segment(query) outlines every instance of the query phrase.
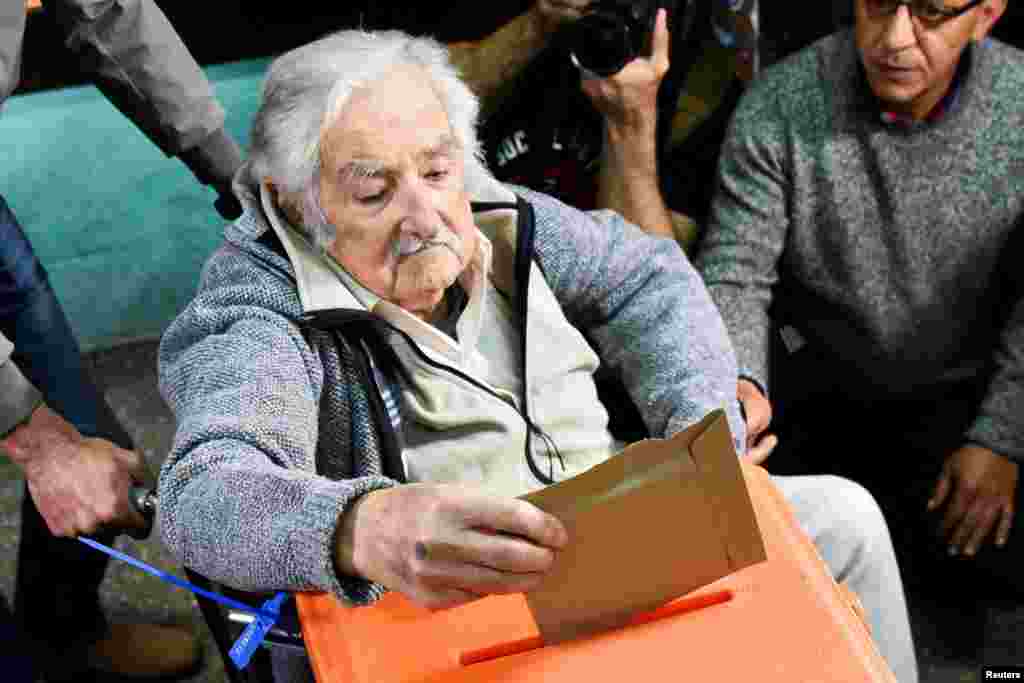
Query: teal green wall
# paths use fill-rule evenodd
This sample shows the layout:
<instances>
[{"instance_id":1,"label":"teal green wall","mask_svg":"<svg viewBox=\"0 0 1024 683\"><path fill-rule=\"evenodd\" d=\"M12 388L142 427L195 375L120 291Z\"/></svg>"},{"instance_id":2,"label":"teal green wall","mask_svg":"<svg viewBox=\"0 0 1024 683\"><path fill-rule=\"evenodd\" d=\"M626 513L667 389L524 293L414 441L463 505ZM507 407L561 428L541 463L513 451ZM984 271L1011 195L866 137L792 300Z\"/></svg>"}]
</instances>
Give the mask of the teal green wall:
<instances>
[{"instance_id":1,"label":"teal green wall","mask_svg":"<svg viewBox=\"0 0 1024 683\"><path fill-rule=\"evenodd\" d=\"M11 206L32 241L84 350L104 349L125 341L157 337L193 295L201 265L221 240L224 223L212 206L217 194L198 183L180 160L167 158L93 87L80 87L11 97L0 112L0 192ZM227 114L227 129L244 148L247 144L249 123L258 104L260 84L268 61L263 59L208 67L206 71Z\"/></svg>"}]
</instances>

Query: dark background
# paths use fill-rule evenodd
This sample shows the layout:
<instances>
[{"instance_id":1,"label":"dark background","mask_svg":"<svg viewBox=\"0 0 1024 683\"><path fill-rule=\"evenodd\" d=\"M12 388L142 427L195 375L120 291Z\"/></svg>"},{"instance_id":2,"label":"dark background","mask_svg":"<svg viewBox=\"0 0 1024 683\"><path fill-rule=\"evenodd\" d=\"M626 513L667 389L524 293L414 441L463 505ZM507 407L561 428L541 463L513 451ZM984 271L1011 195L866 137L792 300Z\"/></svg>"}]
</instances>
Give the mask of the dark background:
<instances>
[{"instance_id":1,"label":"dark background","mask_svg":"<svg viewBox=\"0 0 1024 683\"><path fill-rule=\"evenodd\" d=\"M156 0L202 66L257 57L270 57L338 29L359 26L367 28L399 28L413 33L433 35L444 41L480 38L529 7L533 0L447 0L443 2L366 0L326 3L259 3L230 0L199 2L192 0ZM825 35L848 14L847 2L801 1L798 23L793 21L793 0L761 0L761 26L764 58L767 64ZM64 47L60 32L43 10L29 15L20 92L84 83L88 78L78 71L73 59ZM994 31L995 37L1024 48L1024 4L1011 0L1006 13Z\"/></svg>"}]
</instances>

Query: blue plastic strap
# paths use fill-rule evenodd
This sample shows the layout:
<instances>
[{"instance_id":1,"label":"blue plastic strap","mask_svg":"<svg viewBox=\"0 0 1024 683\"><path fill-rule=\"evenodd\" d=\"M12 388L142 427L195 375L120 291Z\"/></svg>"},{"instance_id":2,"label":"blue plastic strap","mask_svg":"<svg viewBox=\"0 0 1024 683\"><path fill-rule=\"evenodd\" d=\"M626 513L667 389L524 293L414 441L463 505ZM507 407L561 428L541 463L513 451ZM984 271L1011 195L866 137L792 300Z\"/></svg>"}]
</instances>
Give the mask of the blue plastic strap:
<instances>
[{"instance_id":1,"label":"blue plastic strap","mask_svg":"<svg viewBox=\"0 0 1024 683\"><path fill-rule=\"evenodd\" d=\"M239 670L244 669L249 663L253 655L265 639L267 634L275 624L283 603L290 595L285 592L279 592L262 605L263 611L272 613L276 616L272 619L261 616L257 616L244 630L229 652L229 656Z\"/></svg>"},{"instance_id":2,"label":"blue plastic strap","mask_svg":"<svg viewBox=\"0 0 1024 683\"><path fill-rule=\"evenodd\" d=\"M109 547L90 538L79 536L78 540L93 548L129 564L158 578L174 585L238 610L253 614L262 618L276 621L278 613L267 610L265 605L263 609L258 609L241 602L201 588L128 555Z\"/></svg>"},{"instance_id":3,"label":"blue plastic strap","mask_svg":"<svg viewBox=\"0 0 1024 683\"><path fill-rule=\"evenodd\" d=\"M268 600L258 609L241 602L201 588L176 576L163 571L131 556L86 537L78 537L79 541L116 559L123 561L164 581L233 608L255 615L254 621L248 625L229 652L231 659L240 671L247 666L255 652L263 642L267 634L276 623L279 617L282 604L290 595L286 592L280 592Z\"/></svg>"}]
</instances>

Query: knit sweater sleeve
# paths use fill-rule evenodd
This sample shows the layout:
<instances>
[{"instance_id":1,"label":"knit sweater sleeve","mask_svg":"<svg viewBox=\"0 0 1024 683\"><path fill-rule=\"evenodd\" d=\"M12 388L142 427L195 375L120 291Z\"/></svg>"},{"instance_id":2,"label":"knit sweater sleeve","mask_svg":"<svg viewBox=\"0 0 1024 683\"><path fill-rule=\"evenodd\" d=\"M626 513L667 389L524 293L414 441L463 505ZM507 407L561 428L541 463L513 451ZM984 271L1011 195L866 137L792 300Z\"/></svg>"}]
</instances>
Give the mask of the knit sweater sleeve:
<instances>
[{"instance_id":1,"label":"knit sweater sleeve","mask_svg":"<svg viewBox=\"0 0 1024 683\"><path fill-rule=\"evenodd\" d=\"M292 286L227 246L208 261L197 295L163 335L159 352L160 391L174 412L178 424L171 452L162 467L159 488L162 540L180 562L211 579L241 590L326 590L349 602L367 602L381 594L381 587L358 578L338 576L333 563L334 538L340 515L360 494L395 483L379 476L334 481L316 474L315 455L318 433L318 405L324 373L319 359L293 322L291 313L300 309Z\"/></svg>"},{"instance_id":2,"label":"knit sweater sleeve","mask_svg":"<svg viewBox=\"0 0 1024 683\"><path fill-rule=\"evenodd\" d=\"M1024 412L1020 409L1024 399L1024 297L1018 297L1003 329L994 353L995 372L990 382L988 391L979 408L978 415L966 433L966 439L1020 463L1024 463Z\"/></svg>"},{"instance_id":3,"label":"knit sweater sleeve","mask_svg":"<svg viewBox=\"0 0 1024 683\"><path fill-rule=\"evenodd\" d=\"M724 319L737 354L740 376L752 379L767 390L770 332L769 308L772 298L772 288L778 279L777 264L784 247L788 227L787 188L790 182L785 156L785 129L772 84L761 80L743 96L735 113L720 154L717 183L706 235L695 263Z\"/></svg>"},{"instance_id":4,"label":"knit sweater sleeve","mask_svg":"<svg viewBox=\"0 0 1024 683\"><path fill-rule=\"evenodd\" d=\"M536 254L548 282L570 320L596 347L601 360L619 375L653 437L668 437L686 428L717 408L725 409L738 452L742 453L746 432L735 397L736 362L725 327L700 278L674 239L652 237L611 211L583 213L544 195L517 189L534 206L536 217Z\"/></svg>"}]
</instances>

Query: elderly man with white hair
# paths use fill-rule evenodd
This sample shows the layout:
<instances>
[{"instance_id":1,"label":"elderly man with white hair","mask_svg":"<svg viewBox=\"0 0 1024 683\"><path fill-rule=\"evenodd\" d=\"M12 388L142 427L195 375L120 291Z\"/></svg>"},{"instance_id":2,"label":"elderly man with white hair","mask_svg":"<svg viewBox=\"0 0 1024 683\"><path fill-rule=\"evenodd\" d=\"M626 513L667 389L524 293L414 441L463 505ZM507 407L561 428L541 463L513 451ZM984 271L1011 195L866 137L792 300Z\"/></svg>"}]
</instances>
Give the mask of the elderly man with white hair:
<instances>
[{"instance_id":1,"label":"elderly man with white hair","mask_svg":"<svg viewBox=\"0 0 1024 683\"><path fill-rule=\"evenodd\" d=\"M196 297L163 336L159 357L161 390L177 416L178 430L160 480L162 539L187 567L242 591L325 590L352 604L368 603L392 588L431 608L455 605L487 594L525 591L537 584L568 537L559 521L515 497L585 470L619 450L592 379L600 361L620 376L652 436L667 438L724 405L739 448L745 430L735 399L736 362L722 321L696 272L673 240L651 237L609 212L584 214L537 193L501 186L481 166L475 132L477 105L437 43L396 33L348 31L333 35L285 54L271 65L252 132L252 148L234 186L246 213L226 229L224 245L207 262ZM870 494L844 479L807 477L777 480L835 574L859 592L883 652L904 682L917 679L900 575L884 522ZM686 543L686 519L648 521L675 525L679 543Z\"/></svg>"}]
</instances>

